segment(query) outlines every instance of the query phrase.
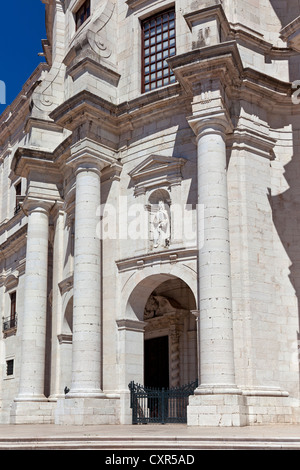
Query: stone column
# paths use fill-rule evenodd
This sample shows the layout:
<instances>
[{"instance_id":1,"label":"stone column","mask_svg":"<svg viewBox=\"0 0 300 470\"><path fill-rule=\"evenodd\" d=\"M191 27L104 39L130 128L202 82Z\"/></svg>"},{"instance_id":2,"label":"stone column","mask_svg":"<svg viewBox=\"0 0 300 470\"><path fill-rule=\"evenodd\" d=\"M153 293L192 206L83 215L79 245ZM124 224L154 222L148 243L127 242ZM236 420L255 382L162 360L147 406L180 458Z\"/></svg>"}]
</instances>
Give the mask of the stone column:
<instances>
[{"instance_id":1,"label":"stone column","mask_svg":"<svg viewBox=\"0 0 300 470\"><path fill-rule=\"evenodd\" d=\"M197 402L199 406L197 424L218 425L241 425L239 408L240 402L239 398L240 392L235 384L233 332L231 280L229 229L229 219L227 185L226 135L227 121L224 115L203 119L192 118L190 123L197 137L198 165L198 213L202 218L204 208L204 220L197 220L200 231L198 235L199 263L198 269L199 283L199 342L200 368L199 386L195 392L195 396L202 395ZM211 405L215 404L215 399L210 396L216 394L237 396L234 403L238 406L234 412L236 416L232 419L232 413L226 407L229 403L227 398L218 401L220 406L210 415Z\"/></svg>"},{"instance_id":2,"label":"stone column","mask_svg":"<svg viewBox=\"0 0 300 470\"><path fill-rule=\"evenodd\" d=\"M200 342L201 374L200 381L201 387L235 387L235 381L233 349L232 301L231 282L229 226L227 183L226 138L225 129L226 121L213 121L201 122L197 129L198 161L198 207L202 215L204 210L204 222L199 224L203 233L199 234L199 298L200 320Z\"/></svg>"},{"instance_id":3,"label":"stone column","mask_svg":"<svg viewBox=\"0 0 300 470\"><path fill-rule=\"evenodd\" d=\"M75 235L74 258L73 339L72 380L71 389L67 397L95 398L104 396L101 387L102 362L101 358L102 352L101 347L101 241L97 229L97 210L100 205L100 168L96 161L95 163L78 164L76 171L76 194L75 217Z\"/></svg>"},{"instance_id":4,"label":"stone column","mask_svg":"<svg viewBox=\"0 0 300 470\"><path fill-rule=\"evenodd\" d=\"M28 224L25 279L24 300L24 309L21 346L22 347L20 359L21 362L19 392L15 401L46 401L44 393L45 369L46 328L47 306L47 292L49 225L49 214L50 204L42 201L27 201L28 213Z\"/></svg>"}]
</instances>

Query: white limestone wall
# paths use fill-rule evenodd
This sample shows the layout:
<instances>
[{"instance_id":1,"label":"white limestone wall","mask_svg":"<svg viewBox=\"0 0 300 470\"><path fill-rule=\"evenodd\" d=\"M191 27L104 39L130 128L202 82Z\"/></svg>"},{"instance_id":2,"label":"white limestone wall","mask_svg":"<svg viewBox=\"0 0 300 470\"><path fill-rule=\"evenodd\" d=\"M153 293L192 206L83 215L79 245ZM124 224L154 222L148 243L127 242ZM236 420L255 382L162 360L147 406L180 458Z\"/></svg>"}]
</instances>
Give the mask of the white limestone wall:
<instances>
[{"instance_id":1,"label":"white limestone wall","mask_svg":"<svg viewBox=\"0 0 300 470\"><path fill-rule=\"evenodd\" d=\"M288 390L292 397L298 397L299 379L299 362L297 358L299 319L297 292L299 271L298 226L298 220L293 215L293 207L298 197L298 192L295 180L298 173L296 164L290 172L289 167L298 149L293 148L291 131L287 126L271 134L278 140L274 150L274 159L271 161L250 151L232 150L228 174L229 178L232 275L234 318L235 357L237 384L247 389L258 388ZM286 171L291 178L286 179Z\"/></svg>"},{"instance_id":2,"label":"white limestone wall","mask_svg":"<svg viewBox=\"0 0 300 470\"><path fill-rule=\"evenodd\" d=\"M2 316L9 317L10 313L10 303L9 290L6 289L5 285L1 285L0 290L1 327L0 350L0 424L8 424L10 421L10 412L12 400L17 394L19 385L20 370L21 340L23 328L23 319L24 287L25 278L23 274L19 278L17 288L16 307L18 318L18 324L16 333L4 338L2 335ZM6 360L14 359L14 375L7 377L6 372ZM21 259L23 252L21 250L15 254L18 254ZM7 263L7 267L9 270L9 263Z\"/></svg>"},{"instance_id":3,"label":"white limestone wall","mask_svg":"<svg viewBox=\"0 0 300 470\"><path fill-rule=\"evenodd\" d=\"M274 253L276 260L274 264L274 288L276 307L279 313L278 320L278 340L280 345L278 373L281 381L290 390L293 397L299 397L299 272L300 266L299 261L300 257L299 244L299 220L296 209L300 194L297 182L299 175L299 170L297 162L297 157L300 151L299 126L297 119L290 119L292 126L288 124L282 132L278 133L277 128L274 134L278 138L275 150L276 157L271 166L272 183L271 198L273 211Z\"/></svg>"}]
</instances>

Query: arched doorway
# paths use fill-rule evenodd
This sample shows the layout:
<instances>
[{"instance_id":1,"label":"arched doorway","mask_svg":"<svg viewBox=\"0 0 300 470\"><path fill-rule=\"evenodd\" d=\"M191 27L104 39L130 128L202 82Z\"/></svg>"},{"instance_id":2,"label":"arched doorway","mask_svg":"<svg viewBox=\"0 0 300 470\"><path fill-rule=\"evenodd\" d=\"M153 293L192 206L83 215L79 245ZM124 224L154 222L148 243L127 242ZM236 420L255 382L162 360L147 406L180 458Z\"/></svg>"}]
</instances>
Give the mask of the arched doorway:
<instances>
[{"instance_id":1,"label":"arched doorway","mask_svg":"<svg viewBox=\"0 0 300 470\"><path fill-rule=\"evenodd\" d=\"M188 285L179 278L173 278L162 282L152 291L146 302L143 318L145 323L144 336L144 386L161 388L176 387L197 380L197 335L196 320L190 311L196 308L194 296Z\"/></svg>"},{"instance_id":2,"label":"arched doorway","mask_svg":"<svg viewBox=\"0 0 300 470\"><path fill-rule=\"evenodd\" d=\"M120 416L121 424L130 424L132 420L132 414L129 387L131 383L144 385L145 379L145 354L147 346L152 351L157 348L157 343L148 341L167 336L169 345L163 345L167 366L162 374L169 377L169 388L174 384L184 385L197 379L197 339L196 320L190 310L197 310L197 272L189 266L184 266L180 263L166 263L143 268L128 276L122 287L120 303L124 308L117 321L118 333L118 364L119 390L121 401L121 412ZM153 367L152 376L159 373L157 365L159 361L150 357ZM149 302L155 297L153 315L149 307Z\"/></svg>"}]
</instances>

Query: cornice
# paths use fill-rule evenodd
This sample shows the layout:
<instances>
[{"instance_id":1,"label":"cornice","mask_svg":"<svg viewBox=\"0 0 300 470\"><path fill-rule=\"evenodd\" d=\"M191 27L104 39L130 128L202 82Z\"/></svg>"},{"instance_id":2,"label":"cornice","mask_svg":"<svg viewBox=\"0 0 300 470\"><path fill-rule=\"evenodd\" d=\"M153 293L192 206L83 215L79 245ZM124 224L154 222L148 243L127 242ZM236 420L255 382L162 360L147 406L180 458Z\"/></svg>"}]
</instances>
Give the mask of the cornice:
<instances>
[{"instance_id":1,"label":"cornice","mask_svg":"<svg viewBox=\"0 0 300 470\"><path fill-rule=\"evenodd\" d=\"M125 0L125 2L128 6L131 9L135 9L135 8L143 6L143 4L148 3L149 3L149 0ZM152 2L154 1L156 0L152 0Z\"/></svg>"},{"instance_id":2,"label":"cornice","mask_svg":"<svg viewBox=\"0 0 300 470\"><path fill-rule=\"evenodd\" d=\"M265 134L257 132L251 129L247 128L243 128L237 127L229 137L227 137L227 147L232 151L236 149L239 150L248 150L251 154L255 154L266 158L270 160L274 160L274 148L276 144L277 140Z\"/></svg>"},{"instance_id":3,"label":"cornice","mask_svg":"<svg viewBox=\"0 0 300 470\"><path fill-rule=\"evenodd\" d=\"M186 13L183 16L189 27L192 32L193 23L199 23L199 22L213 17L217 19L226 37L230 32L230 26L221 3L213 5L210 5L203 8Z\"/></svg>"},{"instance_id":4,"label":"cornice","mask_svg":"<svg viewBox=\"0 0 300 470\"><path fill-rule=\"evenodd\" d=\"M20 245L21 241L25 242L26 240L27 228L27 224L22 227L22 228L18 230L10 236L9 237L5 242L0 245L0 258L3 258L14 252L15 252L17 246Z\"/></svg>"},{"instance_id":5,"label":"cornice","mask_svg":"<svg viewBox=\"0 0 300 470\"><path fill-rule=\"evenodd\" d=\"M219 79L230 99L255 101L261 106L268 110L272 110L275 106L285 113L290 113L294 111L291 98L292 88L290 82L285 82L266 74L248 67L244 69L236 41L228 41L213 46L205 47L188 52L168 59L169 64L173 70L177 79L191 96L200 91L202 83L208 82L216 78Z\"/></svg>"},{"instance_id":6,"label":"cornice","mask_svg":"<svg viewBox=\"0 0 300 470\"><path fill-rule=\"evenodd\" d=\"M54 154L44 149L36 148L23 147L19 147L16 151L13 158L11 166L11 170L18 176L26 176L29 169L34 167L41 170L46 171L58 171L58 168L56 168L53 159Z\"/></svg>"},{"instance_id":7,"label":"cornice","mask_svg":"<svg viewBox=\"0 0 300 470\"><path fill-rule=\"evenodd\" d=\"M187 97L183 95L182 90L179 84L174 84L142 95L135 99L116 105L86 90L78 93L59 106L50 114L50 118L63 127L73 131L82 123L89 119L99 123L103 127L109 129L117 135L131 129L135 125L139 126L139 121L147 122L156 114L163 113L165 116L168 111L174 115L174 107L182 107L183 101L187 101Z\"/></svg>"},{"instance_id":8,"label":"cornice","mask_svg":"<svg viewBox=\"0 0 300 470\"><path fill-rule=\"evenodd\" d=\"M101 79L111 84L116 87L118 84L121 77L118 73L104 65L89 57L85 57L78 60L75 64L73 60L73 63L67 69L66 73L71 76L73 80L76 80L78 76L82 75L83 73L88 72L99 77Z\"/></svg>"},{"instance_id":9,"label":"cornice","mask_svg":"<svg viewBox=\"0 0 300 470\"><path fill-rule=\"evenodd\" d=\"M61 169L60 161L63 156L68 156L70 152L70 145L73 137L69 136L52 152L50 152L46 149L31 147L18 147L14 155L11 165L11 170L18 176L26 176L28 172L29 168L35 168L39 170L45 171L47 170L57 175L60 175ZM52 126L57 126L54 122Z\"/></svg>"},{"instance_id":10,"label":"cornice","mask_svg":"<svg viewBox=\"0 0 300 470\"><path fill-rule=\"evenodd\" d=\"M285 82L250 68L245 68L243 74L242 84L238 92L241 99L246 100L250 100L250 102L255 102L267 110L272 111L275 106L278 113L279 109L283 113L293 113L295 106L292 102L291 96L293 92L291 83Z\"/></svg>"},{"instance_id":11,"label":"cornice","mask_svg":"<svg viewBox=\"0 0 300 470\"><path fill-rule=\"evenodd\" d=\"M209 80L213 78L226 75L227 85L237 85L240 83L243 71L243 66L242 62L236 41L227 41L211 46L202 47L167 59L168 63L172 69L178 81L184 88L186 92L193 95L193 86L199 87L199 80L204 79Z\"/></svg>"},{"instance_id":12,"label":"cornice","mask_svg":"<svg viewBox=\"0 0 300 470\"><path fill-rule=\"evenodd\" d=\"M0 116L0 144L9 138L10 134L16 133L14 132L19 122L24 122L29 114L30 112L30 99L33 93L36 88L41 82L40 78L42 73L51 70L47 63L41 63L35 70L25 83L21 91L12 103L12 104L8 106Z\"/></svg>"},{"instance_id":13,"label":"cornice","mask_svg":"<svg viewBox=\"0 0 300 470\"><path fill-rule=\"evenodd\" d=\"M116 321L118 328L119 331L123 330L139 332L142 331L142 333L147 325L147 323L142 321L130 319L120 319Z\"/></svg>"},{"instance_id":14,"label":"cornice","mask_svg":"<svg viewBox=\"0 0 300 470\"><path fill-rule=\"evenodd\" d=\"M295 51L300 52L300 16L296 17L293 21L283 28L280 32L280 36L283 40L287 42L288 46L295 50Z\"/></svg>"}]
</instances>

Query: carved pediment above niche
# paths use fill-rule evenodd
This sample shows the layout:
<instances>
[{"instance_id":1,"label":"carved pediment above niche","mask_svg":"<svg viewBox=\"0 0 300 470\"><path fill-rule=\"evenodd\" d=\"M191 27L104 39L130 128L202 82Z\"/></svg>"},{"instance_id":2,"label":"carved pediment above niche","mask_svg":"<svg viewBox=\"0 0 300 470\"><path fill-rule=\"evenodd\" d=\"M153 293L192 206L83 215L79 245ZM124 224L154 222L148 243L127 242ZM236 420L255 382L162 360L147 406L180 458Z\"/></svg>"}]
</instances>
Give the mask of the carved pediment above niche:
<instances>
[{"instance_id":1,"label":"carved pediment above niche","mask_svg":"<svg viewBox=\"0 0 300 470\"><path fill-rule=\"evenodd\" d=\"M129 173L131 179L134 186L134 194L137 196L155 188L163 187L169 187L177 184L181 184L182 178L182 169L186 162L185 158L173 157L168 157L157 155L151 155L144 160L135 168Z\"/></svg>"},{"instance_id":2,"label":"carved pediment above niche","mask_svg":"<svg viewBox=\"0 0 300 470\"><path fill-rule=\"evenodd\" d=\"M147 2L149 1L147 0L125 0L125 2L128 6L129 8L133 9L137 7L139 7L146 3Z\"/></svg>"},{"instance_id":3,"label":"carved pediment above niche","mask_svg":"<svg viewBox=\"0 0 300 470\"><path fill-rule=\"evenodd\" d=\"M4 283L6 291L9 291L16 288L18 284L19 280L19 274L20 273L16 272L8 275L5 280Z\"/></svg>"}]
</instances>

